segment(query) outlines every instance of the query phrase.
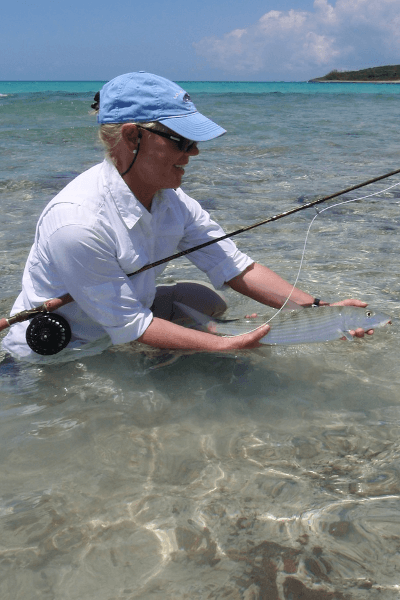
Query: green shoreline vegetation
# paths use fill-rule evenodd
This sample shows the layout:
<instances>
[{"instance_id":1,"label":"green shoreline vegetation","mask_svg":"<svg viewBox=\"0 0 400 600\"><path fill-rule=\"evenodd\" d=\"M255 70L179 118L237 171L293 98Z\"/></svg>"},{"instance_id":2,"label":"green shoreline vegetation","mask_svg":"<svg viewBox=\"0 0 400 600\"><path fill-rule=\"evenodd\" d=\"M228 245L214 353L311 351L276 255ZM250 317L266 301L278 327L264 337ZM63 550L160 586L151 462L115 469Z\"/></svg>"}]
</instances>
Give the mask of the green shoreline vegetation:
<instances>
[{"instance_id":1,"label":"green shoreline vegetation","mask_svg":"<svg viewBox=\"0 0 400 600\"><path fill-rule=\"evenodd\" d=\"M356 71L343 71L333 70L324 76L316 78L310 80L310 82L353 82L386 83L400 83L400 65L389 65L383 66L369 68Z\"/></svg>"}]
</instances>

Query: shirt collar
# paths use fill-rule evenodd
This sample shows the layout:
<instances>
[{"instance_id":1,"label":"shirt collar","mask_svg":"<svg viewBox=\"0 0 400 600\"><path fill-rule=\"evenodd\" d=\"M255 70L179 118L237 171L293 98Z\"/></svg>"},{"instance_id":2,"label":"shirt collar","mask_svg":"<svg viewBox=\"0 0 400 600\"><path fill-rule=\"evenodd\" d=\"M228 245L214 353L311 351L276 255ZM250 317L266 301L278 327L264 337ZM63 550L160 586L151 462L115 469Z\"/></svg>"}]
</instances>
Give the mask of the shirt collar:
<instances>
[{"instance_id":1,"label":"shirt collar","mask_svg":"<svg viewBox=\"0 0 400 600\"><path fill-rule=\"evenodd\" d=\"M103 163L105 181L110 193L122 219L128 228L131 229L141 217L147 221L151 216L136 198L124 181L115 167L110 160L105 159Z\"/></svg>"},{"instance_id":2,"label":"shirt collar","mask_svg":"<svg viewBox=\"0 0 400 600\"><path fill-rule=\"evenodd\" d=\"M128 228L130 229L142 218L146 223L150 223L155 213L162 213L167 209L168 203L164 201L165 190L156 193L152 205L152 211L150 214L137 199L120 175L116 168L110 160L105 159L103 165L106 184L122 219Z\"/></svg>"}]
</instances>

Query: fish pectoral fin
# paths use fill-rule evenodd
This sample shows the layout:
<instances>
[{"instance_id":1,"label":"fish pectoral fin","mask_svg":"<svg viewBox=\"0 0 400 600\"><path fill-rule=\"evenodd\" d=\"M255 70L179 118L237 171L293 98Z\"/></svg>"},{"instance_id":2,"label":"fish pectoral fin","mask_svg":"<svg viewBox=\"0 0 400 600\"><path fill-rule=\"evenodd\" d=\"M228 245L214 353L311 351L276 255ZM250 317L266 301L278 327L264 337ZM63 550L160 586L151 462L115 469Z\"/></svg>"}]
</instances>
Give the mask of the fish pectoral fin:
<instances>
[{"instance_id":1,"label":"fish pectoral fin","mask_svg":"<svg viewBox=\"0 0 400 600\"><path fill-rule=\"evenodd\" d=\"M349 341L353 341L354 339L354 337L348 332L350 331L344 330L339 330L340 333L342 337L344 337Z\"/></svg>"}]
</instances>

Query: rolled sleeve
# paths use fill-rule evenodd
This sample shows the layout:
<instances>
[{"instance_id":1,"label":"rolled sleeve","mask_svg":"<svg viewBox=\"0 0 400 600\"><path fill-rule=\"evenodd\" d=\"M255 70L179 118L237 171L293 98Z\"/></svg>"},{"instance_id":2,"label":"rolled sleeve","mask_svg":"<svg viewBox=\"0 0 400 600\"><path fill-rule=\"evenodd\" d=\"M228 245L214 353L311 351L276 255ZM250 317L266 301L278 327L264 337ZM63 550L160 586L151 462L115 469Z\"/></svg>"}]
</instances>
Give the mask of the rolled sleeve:
<instances>
[{"instance_id":1,"label":"rolled sleeve","mask_svg":"<svg viewBox=\"0 0 400 600\"><path fill-rule=\"evenodd\" d=\"M241 273L254 262L251 258L239 251L236 251L235 256L227 258L206 273L213 285L217 289L221 289L225 283L229 281Z\"/></svg>"},{"instance_id":2,"label":"rolled sleeve","mask_svg":"<svg viewBox=\"0 0 400 600\"><path fill-rule=\"evenodd\" d=\"M145 309L136 315L133 320L125 325L117 327L105 327L106 330L111 339L112 343L116 345L125 343L136 340L144 333L151 323L153 318L153 315L150 309Z\"/></svg>"}]
</instances>

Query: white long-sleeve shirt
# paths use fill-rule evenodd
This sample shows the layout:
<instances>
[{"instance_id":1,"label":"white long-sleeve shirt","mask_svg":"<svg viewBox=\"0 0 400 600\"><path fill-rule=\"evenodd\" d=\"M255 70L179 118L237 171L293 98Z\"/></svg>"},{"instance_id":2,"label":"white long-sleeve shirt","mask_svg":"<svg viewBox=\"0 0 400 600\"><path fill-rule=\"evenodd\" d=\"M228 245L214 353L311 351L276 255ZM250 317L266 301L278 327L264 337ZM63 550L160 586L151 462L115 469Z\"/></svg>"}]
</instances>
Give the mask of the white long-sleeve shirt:
<instances>
[{"instance_id":1,"label":"white long-sleeve shirt","mask_svg":"<svg viewBox=\"0 0 400 600\"><path fill-rule=\"evenodd\" d=\"M68 321L72 331L71 343L59 355L68 354L69 350L82 348L107 336L108 345L129 342L141 336L152 321L151 307L155 296L156 277L165 269L165 264L131 277L127 276L145 265L223 235L223 231L200 205L181 190L163 190L155 195L150 213L138 201L110 162L106 160L82 174L65 187L46 207L39 219L34 242L24 270L21 292L14 305L11 314L40 305L46 300L68 293L76 300L58 310ZM208 276L215 288L220 289L224 283L245 270L254 261L238 250L231 240L227 239L187 255L191 261ZM25 335L29 321L13 325L3 341L3 348L14 356L28 360L46 360L29 349Z\"/></svg>"}]
</instances>

